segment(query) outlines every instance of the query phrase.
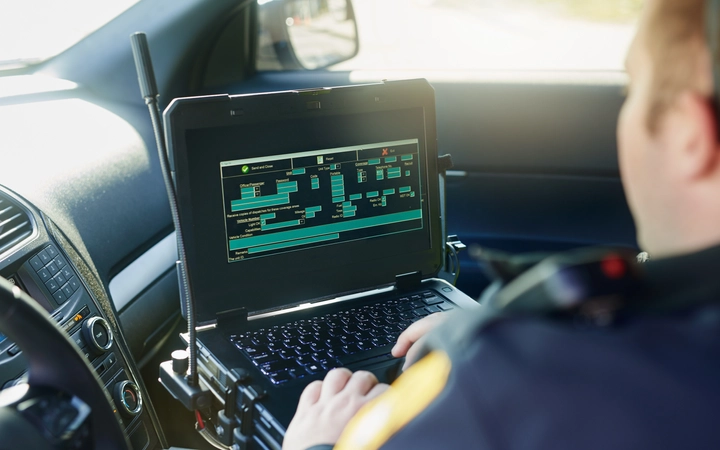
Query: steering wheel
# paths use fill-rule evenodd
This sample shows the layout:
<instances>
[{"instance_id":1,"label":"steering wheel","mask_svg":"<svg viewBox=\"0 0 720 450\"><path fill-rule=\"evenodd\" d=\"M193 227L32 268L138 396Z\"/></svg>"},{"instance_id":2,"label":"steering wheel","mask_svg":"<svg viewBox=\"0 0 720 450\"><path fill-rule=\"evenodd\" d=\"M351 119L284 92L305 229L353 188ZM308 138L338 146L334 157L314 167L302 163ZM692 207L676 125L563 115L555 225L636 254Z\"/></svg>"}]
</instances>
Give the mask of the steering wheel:
<instances>
[{"instance_id":1,"label":"steering wheel","mask_svg":"<svg viewBox=\"0 0 720 450\"><path fill-rule=\"evenodd\" d=\"M17 287L0 276L0 330L23 350L29 365L29 375L27 383L0 391L0 439L3 448L49 449L57 448L126 450L130 448L127 439L113 411L109 397L89 363L44 309Z\"/></svg>"}]
</instances>

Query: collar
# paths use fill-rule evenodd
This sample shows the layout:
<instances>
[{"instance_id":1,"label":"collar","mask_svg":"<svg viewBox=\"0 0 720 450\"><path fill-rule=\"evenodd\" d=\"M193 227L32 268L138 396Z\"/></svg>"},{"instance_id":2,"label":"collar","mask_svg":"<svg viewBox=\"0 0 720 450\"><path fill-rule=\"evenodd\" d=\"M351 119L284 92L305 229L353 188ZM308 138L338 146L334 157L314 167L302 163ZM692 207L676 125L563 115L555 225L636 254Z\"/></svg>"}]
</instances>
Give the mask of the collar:
<instances>
[{"instance_id":1,"label":"collar","mask_svg":"<svg viewBox=\"0 0 720 450\"><path fill-rule=\"evenodd\" d=\"M651 309L658 309L662 311L686 309L720 301L720 244L697 252L649 261L642 266L645 273L648 302L645 306L652 305Z\"/></svg>"}]
</instances>

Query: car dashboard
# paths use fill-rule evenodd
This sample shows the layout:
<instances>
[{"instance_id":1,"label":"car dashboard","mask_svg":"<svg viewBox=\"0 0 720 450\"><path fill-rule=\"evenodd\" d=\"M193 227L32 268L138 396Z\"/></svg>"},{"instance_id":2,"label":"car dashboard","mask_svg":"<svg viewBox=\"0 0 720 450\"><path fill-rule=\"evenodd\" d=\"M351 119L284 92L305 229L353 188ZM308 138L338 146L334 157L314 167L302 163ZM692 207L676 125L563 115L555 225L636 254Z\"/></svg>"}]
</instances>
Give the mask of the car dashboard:
<instances>
[{"instance_id":1,"label":"car dashboard","mask_svg":"<svg viewBox=\"0 0 720 450\"><path fill-rule=\"evenodd\" d=\"M155 448L160 442L156 418L146 399L147 395L141 378L130 356L118 323L106 297L80 256L47 217L21 198L5 189L0 189L0 274L29 294L48 312L90 363L112 399L114 412L135 449ZM0 343L0 382L3 389L27 381L27 364L20 348L2 335Z\"/></svg>"},{"instance_id":2,"label":"car dashboard","mask_svg":"<svg viewBox=\"0 0 720 450\"><path fill-rule=\"evenodd\" d=\"M36 300L71 338L92 365L113 401L117 416L135 449L168 447L149 397L141 369L147 364L146 382L157 376L155 361L151 361L161 345L176 333L181 322L172 248L167 248L173 228L155 149L145 144L152 136L150 125L141 107L106 101L68 81L43 76L0 77L0 119L3 123L2 154L0 165L0 276L9 279ZM21 349L5 338L0 343L0 388L6 388L26 380L27 364ZM157 258L158 248L166 250Z\"/></svg>"}]
</instances>

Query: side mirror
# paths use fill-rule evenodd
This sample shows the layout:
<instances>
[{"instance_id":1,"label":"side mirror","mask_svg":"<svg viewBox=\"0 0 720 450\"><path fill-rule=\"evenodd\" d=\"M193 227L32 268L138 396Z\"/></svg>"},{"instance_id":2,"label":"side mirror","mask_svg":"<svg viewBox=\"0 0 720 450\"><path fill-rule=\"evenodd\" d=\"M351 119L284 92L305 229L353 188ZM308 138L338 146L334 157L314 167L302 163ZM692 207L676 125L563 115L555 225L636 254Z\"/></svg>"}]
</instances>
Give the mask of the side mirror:
<instances>
[{"instance_id":1,"label":"side mirror","mask_svg":"<svg viewBox=\"0 0 720 450\"><path fill-rule=\"evenodd\" d=\"M321 69L354 57L359 49L357 26L351 0L258 0L258 13L260 30L258 56L264 61L273 53L276 60L277 69L288 70L304 69L309 70Z\"/></svg>"}]
</instances>

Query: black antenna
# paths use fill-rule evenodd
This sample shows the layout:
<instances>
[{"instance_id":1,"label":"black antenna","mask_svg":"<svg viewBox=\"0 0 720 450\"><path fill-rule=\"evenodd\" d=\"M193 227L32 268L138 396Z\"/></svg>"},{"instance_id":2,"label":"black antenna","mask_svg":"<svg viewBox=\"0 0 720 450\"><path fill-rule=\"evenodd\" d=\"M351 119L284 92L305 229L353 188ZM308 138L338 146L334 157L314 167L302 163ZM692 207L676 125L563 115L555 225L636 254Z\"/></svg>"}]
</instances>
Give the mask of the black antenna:
<instances>
[{"instance_id":1,"label":"black antenna","mask_svg":"<svg viewBox=\"0 0 720 450\"><path fill-rule=\"evenodd\" d=\"M130 36L133 54L142 96L148 107L154 132L164 181L169 201L176 234L179 260L180 264L177 265L181 282L181 294L185 296L189 341L189 372L187 376L188 384L192 387L198 386L196 338L194 305L189 274L186 269L188 266L183 241L179 215L177 205L177 198L170 171L168 157L165 144L163 125L157 100L159 96L147 39L145 33L137 32Z\"/></svg>"}]
</instances>

